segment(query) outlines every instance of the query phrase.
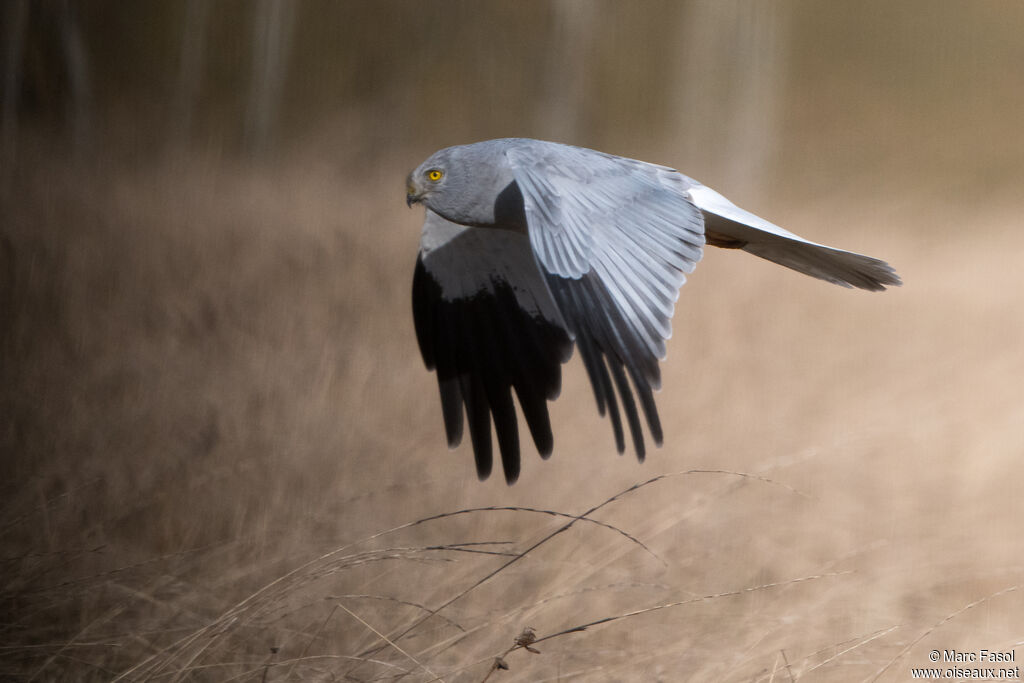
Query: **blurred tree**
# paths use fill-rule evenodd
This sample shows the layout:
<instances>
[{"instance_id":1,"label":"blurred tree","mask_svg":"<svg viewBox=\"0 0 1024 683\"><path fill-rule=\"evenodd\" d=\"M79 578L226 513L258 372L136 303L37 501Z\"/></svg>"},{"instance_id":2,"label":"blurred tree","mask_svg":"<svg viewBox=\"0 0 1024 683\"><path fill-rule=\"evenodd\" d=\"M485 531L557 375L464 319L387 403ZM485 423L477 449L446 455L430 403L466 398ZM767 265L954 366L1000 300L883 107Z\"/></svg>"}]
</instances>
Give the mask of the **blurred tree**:
<instances>
[{"instance_id":1,"label":"blurred tree","mask_svg":"<svg viewBox=\"0 0 1024 683\"><path fill-rule=\"evenodd\" d=\"M712 155L700 163L745 196L758 192L776 140L780 139L781 115L789 69L787 49L791 6L774 3L747 3L734 0L718 2L691 2L681 17L680 38L680 79L675 92L679 134L688 150L704 150Z\"/></svg>"},{"instance_id":2,"label":"blurred tree","mask_svg":"<svg viewBox=\"0 0 1024 683\"><path fill-rule=\"evenodd\" d=\"M3 169L3 184L6 188L8 176L15 162L18 123L17 119L21 86L23 47L28 15L28 0L9 0L4 9L3 52L3 79L0 94L0 165Z\"/></svg>"},{"instance_id":3,"label":"blurred tree","mask_svg":"<svg viewBox=\"0 0 1024 683\"><path fill-rule=\"evenodd\" d=\"M182 37L177 88L176 87L174 124L176 131L177 142L187 141L191 136L194 116L197 106L198 95L202 85L205 63L210 3L205 0L187 0Z\"/></svg>"},{"instance_id":4,"label":"blurred tree","mask_svg":"<svg viewBox=\"0 0 1024 683\"><path fill-rule=\"evenodd\" d=\"M288 0L258 0L254 11L253 24L251 76L246 114L245 145L249 153L258 155L266 151L269 145L281 103L283 88L288 71L289 51L294 23L296 4Z\"/></svg>"},{"instance_id":5,"label":"blurred tree","mask_svg":"<svg viewBox=\"0 0 1024 683\"><path fill-rule=\"evenodd\" d=\"M587 0L557 0L553 5L554 20L552 30L553 38L547 41L547 63L551 66L546 70L542 100L539 104L540 127L545 130L545 135L555 140L572 140L587 121L585 109L587 100L585 90L589 80L587 74L598 38L596 31L599 26L598 5Z\"/></svg>"},{"instance_id":6,"label":"blurred tree","mask_svg":"<svg viewBox=\"0 0 1024 683\"><path fill-rule=\"evenodd\" d=\"M4 47L3 54L3 81L0 96L0 158L7 170L14 166L20 125L19 117L26 107L44 111L59 118L70 135L73 150L79 153L88 145L91 134L93 101L90 66L76 7L70 0L48 0L32 3L25 0L11 0L6 3L2 14Z\"/></svg>"},{"instance_id":7,"label":"blurred tree","mask_svg":"<svg viewBox=\"0 0 1024 683\"><path fill-rule=\"evenodd\" d=\"M79 24L76 5L71 0L56 0L53 9L60 33L60 44L67 71L67 82L70 95L67 101L67 120L70 126L74 148L77 152L81 152L88 142L88 138L91 132L92 104L92 90L90 72L84 40Z\"/></svg>"}]
</instances>

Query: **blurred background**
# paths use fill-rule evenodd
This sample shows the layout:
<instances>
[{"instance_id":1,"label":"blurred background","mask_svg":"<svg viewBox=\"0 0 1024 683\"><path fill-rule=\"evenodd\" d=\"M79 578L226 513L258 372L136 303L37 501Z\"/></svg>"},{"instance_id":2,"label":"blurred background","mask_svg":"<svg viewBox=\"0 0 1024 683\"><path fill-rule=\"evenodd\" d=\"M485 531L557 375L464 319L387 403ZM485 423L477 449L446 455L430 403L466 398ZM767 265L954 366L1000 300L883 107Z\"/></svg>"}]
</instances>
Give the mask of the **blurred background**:
<instances>
[{"instance_id":1,"label":"blurred background","mask_svg":"<svg viewBox=\"0 0 1024 683\"><path fill-rule=\"evenodd\" d=\"M887 2L444 2L6 0L0 12L0 447L5 475L0 481L0 678L7 680L480 680L526 626L542 637L601 619L667 605L512 652L489 680L905 680L933 649L1024 651L1024 543L1021 539L1024 428L1021 212L1024 207L1024 5L1013 1ZM659 401L667 442L643 463L615 453L610 425L598 416L578 359L566 365L562 399L551 405L556 454L543 463L525 439L523 475L515 486L476 477L469 446L445 447L435 378L423 368L414 339L409 298L422 213L404 206L404 175L439 147L508 135L551 139L677 167L744 207L803 236L889 260L906 284L882 294L843 290L737 252L710 249L679 297ZM526 508L577 516L640 481L693 468L635 490L592 514L552 537L568 520ZM469 512L394 530L397 525L483 505L516 509Z\"/></svg>"}]
</instances>

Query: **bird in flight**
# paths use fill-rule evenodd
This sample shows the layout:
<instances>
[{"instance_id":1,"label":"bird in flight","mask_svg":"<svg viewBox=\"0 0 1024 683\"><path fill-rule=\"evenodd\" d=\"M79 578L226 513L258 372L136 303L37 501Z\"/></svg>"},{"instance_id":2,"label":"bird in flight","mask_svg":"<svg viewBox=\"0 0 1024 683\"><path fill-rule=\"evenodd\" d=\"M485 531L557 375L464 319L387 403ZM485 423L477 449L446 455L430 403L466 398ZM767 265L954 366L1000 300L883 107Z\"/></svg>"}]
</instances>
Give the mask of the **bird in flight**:
<instances>
[{"instance_id":1,"label":"bird in flight","mask_svg":"<svg viewBox=\"0 0 1024 683\"><path fill-rule=\"evenodd\" d=\"M740 208L715 191L673 169L574 146L525 138L506 138L453 147L437 151L407 176L407 205L423 204L425 217L413 282L413 314L418 343L426 366L437 373L448 447L459 446L467 422L479 478L489 477L493 463L491 427L493 421L506 482L513 484L520 474L520 444L513 390L538 453L546 459L554 450L547 402L559 396L562 366L578 346L601 415L608 415L619 454L625 450L624 416L639 461L646 455L641 412L653 441L660 446L664 438L652 391L660 388L659 360L663 360L678 291L703 255L704 244L748 252L810 276L843 286L878 291L902 283L892 268L879 259L811 242Z\"/></svg>"}]
</instances>

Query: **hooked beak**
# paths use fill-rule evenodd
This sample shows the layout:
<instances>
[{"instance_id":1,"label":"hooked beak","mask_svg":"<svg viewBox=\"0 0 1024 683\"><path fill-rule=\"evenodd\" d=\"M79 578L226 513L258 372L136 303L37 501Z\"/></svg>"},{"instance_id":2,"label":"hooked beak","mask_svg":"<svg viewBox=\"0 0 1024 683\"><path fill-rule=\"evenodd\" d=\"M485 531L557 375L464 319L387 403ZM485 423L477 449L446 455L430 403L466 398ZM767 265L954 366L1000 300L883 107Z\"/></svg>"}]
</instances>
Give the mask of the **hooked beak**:
<instances>
[{"instance_id":1,"label":"hooked beak","mask_svg":"<svg viewBox=\"0 0 1024 683\"><path fill-rule=\"evenodd\" d=\"M407 206L411 208L413 204L418 203L422 200L422 193L418 191L418 189L414 183L412 174L411 172L407 179L406 188L406 200Z\"/></svg>"}]
</instances>

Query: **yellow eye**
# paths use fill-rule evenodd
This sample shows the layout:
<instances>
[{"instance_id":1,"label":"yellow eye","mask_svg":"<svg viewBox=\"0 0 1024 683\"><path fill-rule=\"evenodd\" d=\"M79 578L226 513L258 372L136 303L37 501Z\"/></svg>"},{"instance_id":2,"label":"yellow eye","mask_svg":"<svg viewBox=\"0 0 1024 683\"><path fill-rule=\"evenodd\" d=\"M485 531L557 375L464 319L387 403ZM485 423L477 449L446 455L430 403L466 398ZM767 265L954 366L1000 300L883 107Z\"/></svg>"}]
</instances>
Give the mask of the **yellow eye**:
<instances>
[{"instance_id":1,"label":"yellow eye","mask_svg":"<svg viewBox=\"0 0 1024 683\"><path fill-rule=\"evenodd\" d=\"M443 176L443 171L436 169L430 169L426 174L428 179L435 182L440 180Z\"/></svg>"}]
</instances>

